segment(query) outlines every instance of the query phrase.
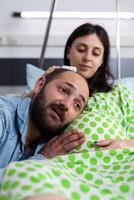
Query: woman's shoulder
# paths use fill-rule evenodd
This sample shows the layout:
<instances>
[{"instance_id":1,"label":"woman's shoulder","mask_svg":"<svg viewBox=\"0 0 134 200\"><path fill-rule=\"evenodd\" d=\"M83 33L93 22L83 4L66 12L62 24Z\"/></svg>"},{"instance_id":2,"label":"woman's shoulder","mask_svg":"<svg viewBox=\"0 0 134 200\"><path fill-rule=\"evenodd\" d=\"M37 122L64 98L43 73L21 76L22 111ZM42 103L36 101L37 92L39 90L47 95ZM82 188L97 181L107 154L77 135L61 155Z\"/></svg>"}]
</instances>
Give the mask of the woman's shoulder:
<instances>
[{"instance_id":1,"label":"woman's shoulder","mask_svg":"<svg viewBox=\"0 0 134 200\"><path fill-rule=\"evenodd\" d=\"M120 97L130 99L134 99L134 98L131 92L128 88L123 85L119 84L115 85L114 85L112 89L112 93Z\"/></svg>"},{"instance_id":2,"label":"woman's shoulder","mask_svg":"<svg viewBox=\"0 0 134 200\"><path fill-rule=\"evenodd\" d=\"M104 97L102 98L110 96L116 96L114 97L123 95L127 96L131 96L131 92L124 86L120 84L114 84L112 87L111 91L107 92L97 92L92 95L93 99L95 97Z\"/></svg>"},{"instance_id":3,"label":"woman's shoulder","mask_svg":"<svg viewBox=\"0 0 134 200\"><path fill-rule=\"evenodd\" d=\"M123 86L121 85L113 85L112 90L108 92L104 92L100 93L100 92L95 93L90 97L89 98L88 102L87 106L88 104L88 109L90 108L94 109L92 108L99 108L102 106L100 105L107 106L108 106L112 108L113 107L119 107L117 106L121 107L123 105L129 104L129 105L134 103L134 99L131 94L129 90Z\"/></svg>"}]
</instances>

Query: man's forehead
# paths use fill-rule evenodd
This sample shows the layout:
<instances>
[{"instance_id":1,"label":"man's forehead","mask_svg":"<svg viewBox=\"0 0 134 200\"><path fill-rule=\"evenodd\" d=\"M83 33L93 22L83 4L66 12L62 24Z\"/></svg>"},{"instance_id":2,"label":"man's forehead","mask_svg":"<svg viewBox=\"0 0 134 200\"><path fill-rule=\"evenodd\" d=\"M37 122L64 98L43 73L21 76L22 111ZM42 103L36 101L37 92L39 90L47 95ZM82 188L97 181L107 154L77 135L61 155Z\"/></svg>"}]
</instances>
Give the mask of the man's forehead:
<instances>
[{"instance_id":1,"label":"man's forehead","mask_svg":"<svg viewBox=\"0 0 134 200\"><path fill-rule=\"evenodd\" d=\"M61 74L60 74L59 78L65 80L65 79L69 81L71 81L75 79L76 80L80 80L84 81L84 78L77 73L72 71L67 71L65 72Z\"/></svg>"},{"instance_id":2,"label":"man's forehead","mask_svg":"<svg viewBox=\"0 0 134 200\"><path fill-rule=\"evenodd\" d=\"M78 74L74 72L67 72L60 75L60 76L55 79L55 83L56 82L60 83L65 82L73 86L77 89L77 88L80 89L80 84L84 85L82 86L86 85L86 82L83 77L82 77Z\"/></svg>"},{"instance_id":3,"label":"man's forehead","mask_svg":"<svg viewBox=\"0 0 134 200\"><path fill-rule=\"evenodd\" d=\"M56 82L63 84L65 84L73 90L78 93L79 96L83 99L84 99L84 101L85 103L89 95L89 89L85 79L77 73L70 71L68 72L66 72L62 74L61 75L59 78L57 76L57 80Z\"/></svg>"}]
</instances>

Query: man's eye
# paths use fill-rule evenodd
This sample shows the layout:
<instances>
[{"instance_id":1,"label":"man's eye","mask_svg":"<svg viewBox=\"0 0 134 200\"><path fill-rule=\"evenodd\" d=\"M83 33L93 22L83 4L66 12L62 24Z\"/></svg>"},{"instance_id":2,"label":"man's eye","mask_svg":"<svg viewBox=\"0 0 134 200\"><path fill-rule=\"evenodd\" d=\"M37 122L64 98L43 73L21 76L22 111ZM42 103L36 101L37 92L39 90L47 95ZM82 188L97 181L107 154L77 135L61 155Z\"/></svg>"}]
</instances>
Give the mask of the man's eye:
<instances>
[{"instance_id":1,"label":"man's eye","mask_svg":"<svg viewBox=\"0 0 134 200\"><path fill-rule=\"evenodd\" d=\"M81 111L81 104L79 102L75 102L74 105L75 109L79 111L80 109Z\"/></svg>"},{"instance_id":2,"label":"man's eye","mask_svg":"<svg viewBox=\"0 0 134 200\"><path fill-rule=\"evenodd\" d=\"M61 93L66 94L67 94L67 89L63 87L60 87L59 90Z\"/></svg>"}]
</instances>

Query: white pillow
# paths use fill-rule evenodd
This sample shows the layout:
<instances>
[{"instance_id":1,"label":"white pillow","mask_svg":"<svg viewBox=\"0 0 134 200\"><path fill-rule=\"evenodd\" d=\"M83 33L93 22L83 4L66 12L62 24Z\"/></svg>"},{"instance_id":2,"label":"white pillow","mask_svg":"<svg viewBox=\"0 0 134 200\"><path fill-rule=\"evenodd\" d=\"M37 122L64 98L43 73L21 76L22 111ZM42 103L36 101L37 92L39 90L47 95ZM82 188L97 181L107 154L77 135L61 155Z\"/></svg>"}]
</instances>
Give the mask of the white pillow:
<instances>
[{"instance_id":1,"label":"white pillow","mask_svg":"<svg viewBox=\"0 0 134 200\"><path fill-rule=\"evenodd\" d=\"M26 93L31 91L33 89L36 82L38 78L42 76L45 72L45 71L31 64L27 64L26 67L26 77L27 85L25 93L26 91Z\"/></svg>"},{"instance_id":2,"label":"white pillow","mask_svg":"<svg viewBox=\"0 0 134 200\"><path fill-rule=\"evenodd\" d=\"M32 90L38 78L44 74L45 72L45 71L31 64L27 64L26 67L26 78L27 82L26 93ZM126 87L132 94L134 97L134 77L129 77L131 78L123 78L119 80L115 80L116 85L117 84L120 84Z\"/></svg>"},{"instance_id":3,"label":"white pillow","mask_svg":"<svg viewBox=\"0 0 134 200\"><path fill-rule=\"evenodd\" d=\"M36 82L38 78L42 76L45 72L45 71L31 64L27 64L26 67L26 77L27 85L26 90L25 92L27 93L31 91L33 89ZM62 66L62 68L71 70L76 72L77 70L77 68L73 66Z\"/></svg>"}]
</instances>

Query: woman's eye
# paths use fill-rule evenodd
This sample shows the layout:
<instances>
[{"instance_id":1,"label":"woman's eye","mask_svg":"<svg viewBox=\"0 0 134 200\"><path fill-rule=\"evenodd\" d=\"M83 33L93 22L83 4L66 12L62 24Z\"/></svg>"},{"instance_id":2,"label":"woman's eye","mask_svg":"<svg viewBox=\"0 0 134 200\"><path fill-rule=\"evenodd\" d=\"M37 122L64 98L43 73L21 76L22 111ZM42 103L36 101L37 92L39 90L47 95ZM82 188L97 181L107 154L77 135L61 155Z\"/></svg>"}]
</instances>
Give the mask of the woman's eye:
<instances>
[{"instance_id":1,"label":"woman's eye","mask_svg":"<svg viewBox=\"0 0 134 200\"><path fill-rule=\"evenodd\" d=\"M84 52L86 50L84 49L78 49L79 52Z\"/></svg>"},{"instance_id":2,"label":"woman's eye","mask_svg":"<svg viewBox=\"0 0 134 200\"><path fill-rule=\"evenodd\" d=\"M101 53L97 52L92 53L95 55L93 56L100 56L100 54Z\"/></svg>"}]
</instances>

